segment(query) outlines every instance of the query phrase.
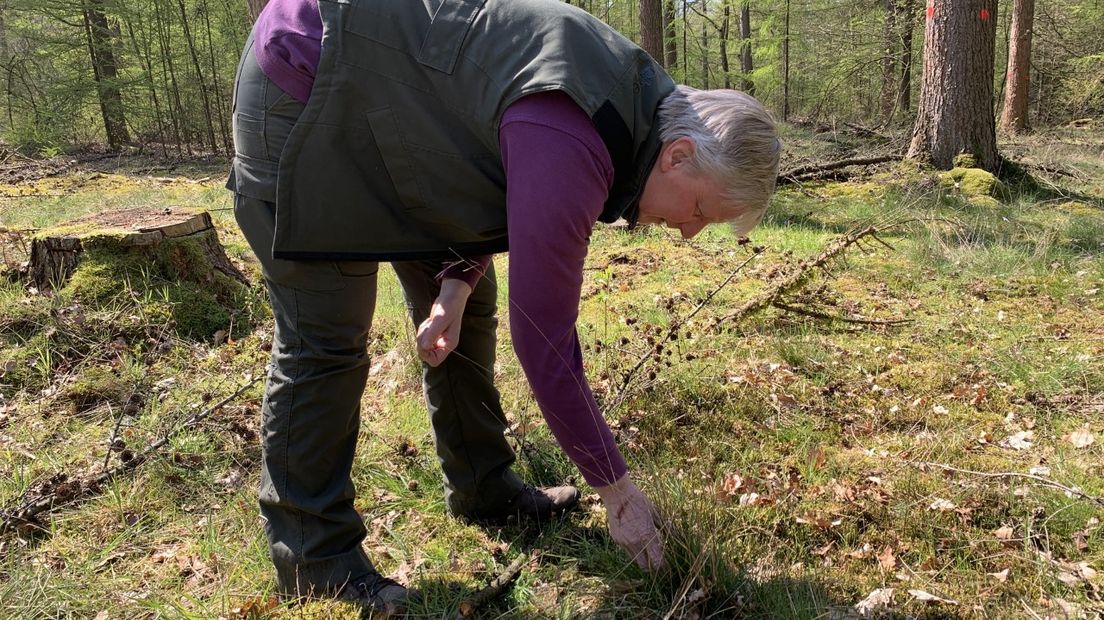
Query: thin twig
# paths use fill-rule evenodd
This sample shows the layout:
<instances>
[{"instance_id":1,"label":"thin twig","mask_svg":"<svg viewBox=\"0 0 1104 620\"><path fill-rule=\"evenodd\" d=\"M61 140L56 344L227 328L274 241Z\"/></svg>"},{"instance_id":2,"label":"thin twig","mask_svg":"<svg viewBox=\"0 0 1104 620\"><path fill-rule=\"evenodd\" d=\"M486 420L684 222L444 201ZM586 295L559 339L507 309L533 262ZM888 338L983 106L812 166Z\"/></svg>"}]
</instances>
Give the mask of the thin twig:
<instances>
[{"instance_id":1,"label":"thin twig","mask_svg":"<svg viewBox=\"0 0 1104 620\"><path fill-rule=\"evenodd\" d=\"M669 341L671 335L675 333L698 313L724 288L751 262L761 255L756 252L742 262L689 313L672 324L664 336L656 339L656 343L651 346L638 360L636 364L626 373L613 404L607 407L607 412L617 408L625 398L629 386L638 371L651 359L656 355L662 346Z\"/></svg>"},{"instance_id":2,"label":"thin twig","mask_svg":"<svg viewBox=\"0 0 1104 620\"><path fill-rule=\"evenodd\" d=\"M172 429L160 439L150 444L132 458L101 474L66 484L67 488L76 489L73 495L63 498L67 501L73 501L98 490L109 480L134 468L144 462L155 452L167 444L177 433L192 426L234 400L251 387L266 377L262 373L241 386L232 394L208 408L193 415L178 426ZM23 524L33 524L35 517L60 505L58 495L55 490L15 511L0 511L0 516L4 517L0 524L0 533Z\"/></svg>"},{"instance_id":3,"label":"thin twig","mask_svg":"<svg viewBox=\"0 0 1104 620\"><path fill-rule=\"evenodd\" d=\"M483 606L492 600L502 595L509 586L518 578L522 569L529 559L529 554L523 553L501 573L485 587L461 601L456 617L459 620L471 617Z\"/></svg>"},{"instance_id":4,"label":"thin twig","mask_svg":"<svg viewBox=\"0 0 1104 620\"><path fill-rule=\"evenodd\" d=\"M850 323L889 326L905 324L911 322L909 319L875 319L863 317L832 315L789 305L780 301L776 301L771 304L775 307L788 312L825 320L836 321Z\"/></svg>"},{"instance_id":5,"label":"thin twig","mask_svg":"<svg viewBox=\"0 0 1104 620\"><path fill-rule=\"evenodd\" d=\"M957 468L946 464L931 462L911 462L914 466L934 467L944 470L987 478L1019 478L1032 480L1045 486L1063 491L1069 495L1078 497L1092 502L1104 508L1104 498L1090 495L1083 492L1078 489L1067 486L1045 477L1034 474L1028 474L1017 472L982 472Z\"/></svg>"},{"instance_id":6,"label":"thin twig","mask_svg":"<svg viewBox=\"0 0 1104 620\"><path fill-rule=\"evenodd\" d=\"M826 264L863 238L873 236L891 226L898 226L905 222L899 222L894 224L880 226L871 225L859 230L850 232L833 241L818 255L802 262L790 273L765 291L723 318L719 324L740 320L753 313L775 304L785 294L801 286L816 268L824 268Z\"/></svg>"}]
</instances>

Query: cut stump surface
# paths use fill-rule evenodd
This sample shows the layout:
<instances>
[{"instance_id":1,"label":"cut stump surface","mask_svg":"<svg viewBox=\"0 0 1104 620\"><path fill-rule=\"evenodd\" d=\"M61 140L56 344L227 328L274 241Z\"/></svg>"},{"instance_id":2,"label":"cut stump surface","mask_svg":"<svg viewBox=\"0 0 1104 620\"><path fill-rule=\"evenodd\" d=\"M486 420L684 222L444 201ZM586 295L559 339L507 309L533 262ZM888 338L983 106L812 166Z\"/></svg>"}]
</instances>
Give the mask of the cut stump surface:
<instances>
[{"instance_id":1,"label":"cut stump surface","mask_svg":"<svg viewBox=\"0 0 1104 620\"><path fill-rule=\"evenodd\" d=\"M70 221L55 227L39 231L32 240L30 266L30 277L39 288L61 288L73 273L86 250L95 249L125 253L148 253L153 257L167 240L194 242L207 258L212 268L245 284L246 279L227 257L219 241L210 216L205 210L168 208L137 208L107 211Z\"/></svg>"}]
</instances>

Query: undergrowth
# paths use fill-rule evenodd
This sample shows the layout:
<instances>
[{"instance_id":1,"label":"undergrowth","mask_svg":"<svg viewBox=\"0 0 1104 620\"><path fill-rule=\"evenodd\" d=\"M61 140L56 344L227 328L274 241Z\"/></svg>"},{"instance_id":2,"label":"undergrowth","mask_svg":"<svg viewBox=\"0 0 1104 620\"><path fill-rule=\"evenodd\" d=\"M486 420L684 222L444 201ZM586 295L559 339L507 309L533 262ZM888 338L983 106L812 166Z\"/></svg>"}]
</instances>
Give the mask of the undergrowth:
<instances>
[{"instance_id":1,"label":"undergrowth","mask_svg":"<svg viewBox=\"0 0 1104 620\"><path fill-rule=\"evenodd\" d=\"M888 166L867 179L784 188L750 244L740 245L725 230L709 230L690 243L659 230L598 229L591 244L578 326L591 384L642 488L653 497L665 520L667 570L645 575L610 541L596 496L586 493L581 509L546 527L479 528L447 516L401 291L391 272L382 272L354 480L369 535L364 545L379 568L423 592L410 617L453 616L463 600L524 552L531 558L514 586L479 612L486 618L761 618L890 617L1091 617L1102 609L1099 570L1104 569L1103 495L1104 329L1104 190L1100 155L1038 139L1014 154L1025 166L1060 164L1095 179L1068 190L1060 178L1006 176L995 202L979 201L915 168ZM63 288L39 291L17 281L0 284L0 504L8 513L45 494L59 498L52 510L0 535L0 616L8 618L354 618L356 611L335 603L278 603L254 495L258 480L260 386L190 425L187 420L264 374L271 338L263 288L188 283L159 265L93 255ZM171 202L212 208L227 253L259 284L259 275L217 182L143 183L140 177L100 175L6 188L0 216L10 228L43 227L99 207ZM579 480L542 421L503 331L496 371L522 476L540 485ZM840 234L871 223L892 225L828 265L784 302L819 316L772 308L735 322L727 314ZM78 492L76 482L130 462L138 463L91 492ZM840 148L791 128L789 140L826 155ZM166 435L171 441L142 461L142 449ZM726 275L750 258L739 278L717 291ZM717 293L691 321L682 320L713 291Z\"/></svg>"}]
</instances>

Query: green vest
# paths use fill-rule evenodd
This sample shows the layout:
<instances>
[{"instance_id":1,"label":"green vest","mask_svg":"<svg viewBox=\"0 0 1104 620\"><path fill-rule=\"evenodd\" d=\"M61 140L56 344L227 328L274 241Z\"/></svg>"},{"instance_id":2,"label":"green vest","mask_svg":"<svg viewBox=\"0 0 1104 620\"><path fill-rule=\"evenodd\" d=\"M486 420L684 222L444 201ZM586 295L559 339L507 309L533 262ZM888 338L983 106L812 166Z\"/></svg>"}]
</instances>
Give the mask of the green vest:
<instances>
[{"instance_id":1,"label":"green vest","mask_svg":"<svg viewBox=\"0 0 1104 620\"><path fill-rule=\"evenodd\" d=\"M288 138L279 162L274 257L290 259L329 258L363 260L443 259L503 251L507 248L505 177L498 140L499 122L508 105L527 94L552 90L564 91L591 117L612 158L616 179L600 220L609 223L624 215L631 217L660 146L656 124L657 105L675 88L672 80L647 53L583 10L555 0L318 0L324 29L319 66L310 99Z\"/></svg>"}]
</instances>

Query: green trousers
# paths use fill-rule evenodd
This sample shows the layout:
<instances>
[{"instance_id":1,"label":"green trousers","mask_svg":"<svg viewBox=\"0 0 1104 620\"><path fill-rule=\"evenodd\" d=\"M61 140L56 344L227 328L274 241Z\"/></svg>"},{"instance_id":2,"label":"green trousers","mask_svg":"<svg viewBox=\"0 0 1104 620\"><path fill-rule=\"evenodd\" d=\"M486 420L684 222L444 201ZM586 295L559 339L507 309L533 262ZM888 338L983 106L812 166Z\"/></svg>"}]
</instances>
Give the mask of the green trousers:
<instances>
[{"instance_id":1,"label":"green trousers","mask_svg":"<svg viewBox=\"0 0 1104 620\"><path fill-rule=\"evenodd\" d=\"M293 596L331 592L374 569L360 545L367 531L355 507L351 470L358 437L360 405L364 392L370 363L366 348L376 300L378 263L346 261L291 261L271 258L276 209L268 191L250 191L263 183L302 107L263 75L254 59L250 40L239 69L235 92L235 144L238 158L253 171L252 183L239 183L235 188L234 211L238 224L261 263L275 320L271 364L262 407L262 471L260 506L281 593ZM497 324L495 279L493 268L474 290L466 306L458 349L436 369L423 364L423 385L437 453L443 472L446 505L453 514L476 516L494 512L522 489L523 483L510 467L516 458L505 437L506 422L493 381ZM422 323L439 291L440 262L412 261L394 263L413 325Z\"/></svg>"}]
</instances>

